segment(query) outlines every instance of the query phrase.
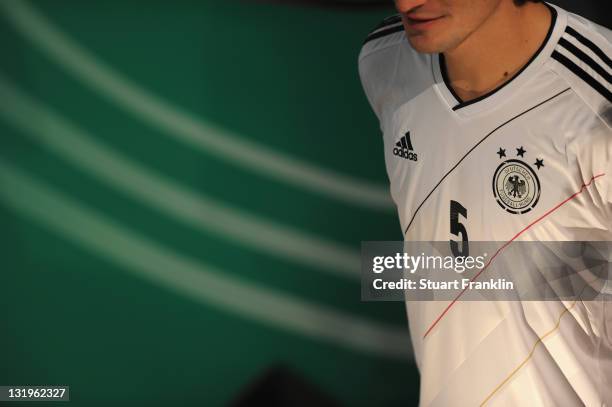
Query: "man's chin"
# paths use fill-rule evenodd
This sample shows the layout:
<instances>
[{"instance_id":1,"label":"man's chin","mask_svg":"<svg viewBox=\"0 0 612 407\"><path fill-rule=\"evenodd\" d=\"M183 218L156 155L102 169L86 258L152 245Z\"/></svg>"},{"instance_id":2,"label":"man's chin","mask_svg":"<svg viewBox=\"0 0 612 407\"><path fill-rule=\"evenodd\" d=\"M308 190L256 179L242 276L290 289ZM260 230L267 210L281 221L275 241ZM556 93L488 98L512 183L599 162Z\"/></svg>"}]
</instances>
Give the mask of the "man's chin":
<instances>
[{"instance_id":1,"label":"man's chin","mask_svg":"<svg viewBox=\"0 0 612 407\"><path fill-rule=\"evenodd\" d=\"M420 53L438 53L443 52L443 48L439 42L432 39L430 36L422 34L418 34L414 35L408 35L408 39L413 49Z\"/></svg>"}]
</instances>

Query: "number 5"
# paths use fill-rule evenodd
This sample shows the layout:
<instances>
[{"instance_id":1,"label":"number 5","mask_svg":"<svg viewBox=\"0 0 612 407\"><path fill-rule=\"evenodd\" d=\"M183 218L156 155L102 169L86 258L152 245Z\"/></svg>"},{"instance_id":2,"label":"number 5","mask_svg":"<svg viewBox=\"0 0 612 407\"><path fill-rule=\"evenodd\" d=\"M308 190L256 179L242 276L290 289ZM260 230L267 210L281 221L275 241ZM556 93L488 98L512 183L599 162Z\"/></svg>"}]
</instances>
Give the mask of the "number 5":
<instances>
[{"instance_id":1,"label":"number 5","mask_svg":"<svg viewBox=\"0 0 612 407\"><path fill-rule=\"evenodd\" d=\"M462 240L461 251L458 242L449 239L451 251L455 257L460 256L468 256L469 252L468 235L465 226L459 222L459 214L460 214L467 219L467 211L458 201L450 200L450 231L452 235L457 236L461 235Z\"/></svg>"}]
</instances>

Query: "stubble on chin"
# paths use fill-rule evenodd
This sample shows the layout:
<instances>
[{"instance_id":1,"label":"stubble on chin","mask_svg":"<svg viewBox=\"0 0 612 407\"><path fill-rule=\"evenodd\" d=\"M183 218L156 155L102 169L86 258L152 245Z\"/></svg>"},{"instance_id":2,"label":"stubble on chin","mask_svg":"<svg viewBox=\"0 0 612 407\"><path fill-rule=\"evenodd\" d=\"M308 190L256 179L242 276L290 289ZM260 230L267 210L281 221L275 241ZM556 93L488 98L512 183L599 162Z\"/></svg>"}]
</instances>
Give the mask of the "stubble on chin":
<instances>
[{"instance_id":1,"label":"stubble on chin","mask_svg":"<svg viewBox=\"0 0 612 407\"><path fill-rule=\"evenodd\" d=\"M409 43L416 52L429 54L438 53L444 53L454 49L462 43L462 39L460 36L450 37L439 34L435 37L430 33L416 33L414 34L406 33Z\"/></svg>"},{"instance_id":2,"label":"stubble on chin","mask_svg":"<svg viewBox=\"0 0 612 407\"><path fill-rule=\"evenodd\" d=\"M440 45L436 41L425 34L419 33L414 34L406 34L409 42L412 48L416 51L420 53L424 53L428 54L442 52Z\"/></svg>"}]
</instances>

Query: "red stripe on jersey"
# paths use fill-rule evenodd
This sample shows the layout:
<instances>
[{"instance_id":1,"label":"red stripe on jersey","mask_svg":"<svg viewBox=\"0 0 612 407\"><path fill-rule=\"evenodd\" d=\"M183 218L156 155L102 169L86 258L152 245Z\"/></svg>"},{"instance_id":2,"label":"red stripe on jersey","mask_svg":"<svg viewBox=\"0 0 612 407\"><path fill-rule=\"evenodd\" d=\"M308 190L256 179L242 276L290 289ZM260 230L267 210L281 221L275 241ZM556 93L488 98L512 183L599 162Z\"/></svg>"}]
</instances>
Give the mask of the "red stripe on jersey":
<instances>
[{"instance_id":1,"label":"red stripe on jersey","mask_svg":"<svg viewBox=\"0 0 612 407\"><path fill-rule=\"evenodd\" d=\"M593 176L588 183L582 185L579 191L576 192L543 214L520 231L496 251L486 264L470 281L471 282L475 281L486 269L500 252L521 235L534 225L577 196L584 191L584 189L592 184L594 180L605 175L604 173ZM422 336L425 338L448 312L451 308L459 299L467 289L467 287L461 291L435 320Z\"/></svg>"}]
</instances>

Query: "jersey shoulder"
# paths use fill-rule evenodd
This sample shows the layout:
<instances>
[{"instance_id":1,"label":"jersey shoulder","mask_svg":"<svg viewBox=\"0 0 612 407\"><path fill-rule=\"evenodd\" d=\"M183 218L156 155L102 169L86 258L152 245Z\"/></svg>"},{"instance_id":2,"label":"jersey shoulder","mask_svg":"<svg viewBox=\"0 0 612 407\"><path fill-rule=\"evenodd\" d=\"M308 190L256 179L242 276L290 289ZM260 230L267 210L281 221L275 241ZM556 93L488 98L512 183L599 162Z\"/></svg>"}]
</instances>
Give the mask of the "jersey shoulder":
<instances>
[{"instance_id":1,"label":"jersey shoulder","mask_svg":"<svg viewBox=\"0 0 612 407\"><path fill-rule=\"evenodd\" d=\"M608 126L612 128L612 62L610 58L612 54L612 31L585 18L576 14L568 13L567 24L551 56L553 61L553 69L568 83L570 88L599 116L605 121Z\"/></svg>"},{"instance_id":2,"label":"jersey shoulder","mask_svg":"<svg viewBox=\"0 0 612 407\"><path fill-rule=\"evenodd\" d=\"M405 34L400 14L395 14L385 18L374 27L367 35L362 44L359 57L360 60L370 54L385 48L388 47L397 45L404 40Z\"/></svg>"},{"instance_id":3,"label":"jersey shoulder","mask_svg":"<svg viewBox=\"0 0 612 407\"><path fill-rule=\"evenodd\" d=\"M433 78L429 55L416 52L410 45L406 37L400 14L394 14L384 19L369 32L362 44L358 59L359 76L365 93L372 108L382 123L384 114L394 106L412 98L429 86L430 86Z\"/></svg>"}]
</instances>

